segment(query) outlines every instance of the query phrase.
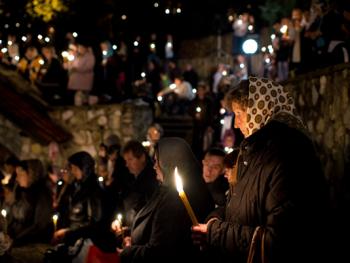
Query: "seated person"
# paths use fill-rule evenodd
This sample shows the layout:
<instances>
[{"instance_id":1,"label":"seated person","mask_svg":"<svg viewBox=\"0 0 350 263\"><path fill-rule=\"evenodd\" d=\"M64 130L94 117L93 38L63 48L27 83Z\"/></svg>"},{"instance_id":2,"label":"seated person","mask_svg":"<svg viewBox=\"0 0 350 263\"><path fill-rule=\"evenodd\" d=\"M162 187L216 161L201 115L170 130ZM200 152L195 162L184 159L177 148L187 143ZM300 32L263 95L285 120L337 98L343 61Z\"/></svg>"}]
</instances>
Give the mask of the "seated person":
<instances>
[{"instance_id":1,"label":"seated person","mask_svg":"<svg viewBox=\"0 0 350 263\"><path fill-rule=\"evenodd\" d=\"M36 243L49 243L52 232L52 223L51 219L52 215L52 197L50 191L46 185L43 166L40 160L35 159L21 161L16 168L16 180L19 186L15 189L13 202L8 203L4 205L3 209L6 209L8 221L8 233L13 242L13 246L21 246Z\"/></svg>"},{"instance_id":2,"label":"seated person","mask_svg":"<svg viewBox=\"0 0 350 263\"><path fill-rule=\"evenodd\" d=\"M107 195L99 185L95 171L95 162L92 156L84 150L71 155L68 159L68 170L74 178L74 181L70 184L65 192L57 209L59 212L59 216L57 227L58 230L54 232L53 239L53 244L63 243L66 247L74 245L79 240L95 245L100 249L106 252L111 252L115 251L114 236L109 230L112 210L109 206L110 203L106 201Z\"/></svg>"},{"instance_id":3,"label":"seated person","mask_svg":"<svg viewBox=\"0 0 350 263\"><path fill-rule=\"evenodd\" d=\"M190 103L194 98L195 96L192 90L192 85L188 82L183 80L183 77L180 75L176 75L174 78L174 83L165 88L158 93L157 98L161 97L163 102L162 110L170 114L185 114Z\"/></svg>"}]
</instances>

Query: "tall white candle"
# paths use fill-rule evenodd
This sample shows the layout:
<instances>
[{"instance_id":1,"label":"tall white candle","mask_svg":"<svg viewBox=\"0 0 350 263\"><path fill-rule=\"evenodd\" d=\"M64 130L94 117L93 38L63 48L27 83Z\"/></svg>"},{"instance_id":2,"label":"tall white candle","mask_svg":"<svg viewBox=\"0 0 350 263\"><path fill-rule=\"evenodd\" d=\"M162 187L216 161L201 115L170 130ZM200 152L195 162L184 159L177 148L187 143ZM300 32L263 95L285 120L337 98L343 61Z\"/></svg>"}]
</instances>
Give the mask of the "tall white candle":
<instances>
[{"instance_id":1,"label":"tall white candle","mask_svg":"<svg viewBox=\"0 0 350 263\"><path fill-rule=\"evenodd\" d=\"M198 225L198 221L191 206L185 193L183 189L183 185L182 180L179 174L178 175L178 170L176 166L175 168L174 174L176 185L176 187L180 197L187 211L188 215L189 215L193 225Z\"/></svg>"}]
</instances>

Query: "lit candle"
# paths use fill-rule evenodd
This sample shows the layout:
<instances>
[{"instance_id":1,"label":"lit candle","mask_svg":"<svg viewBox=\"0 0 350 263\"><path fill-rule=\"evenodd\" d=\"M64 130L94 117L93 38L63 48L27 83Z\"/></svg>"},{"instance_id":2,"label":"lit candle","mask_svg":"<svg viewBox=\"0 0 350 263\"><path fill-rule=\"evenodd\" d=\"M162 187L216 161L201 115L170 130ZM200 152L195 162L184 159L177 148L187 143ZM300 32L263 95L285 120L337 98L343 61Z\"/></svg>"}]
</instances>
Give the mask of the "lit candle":
<instances>
[{"instance_id":1,"label":"lit candle","mask_svg":"<svg viewBox=\"0 0 350 263\"><path fill-rule=\"evenodd\" d=\"M120 224L121 229L122 227L122 215L121 214L117 214L117 219Z\"/></svg>"},{"instance_id":2,"label":"lit candle","mask_svg":"<svg viewBox=\"0 0 350 263\"><path fill-rule=\"evenodd\" d=\"M122 216L119 212L116 217L117 225L118 223L120 231L119 234L121 234L122 240L124 239L124 230L122 224Z\"/></svg>"},{"instance_id":3,"label":"lit candle","mask_svg":"<svg viewBox=\"0 0 350 263\"><path fill-rule=\"evenodd\" d=\"M58 214L54 214L52 217L54 228L54 232L56 232L57 228Z\"/></svg>"},{"instance_id":4,"label":"lit candle","mask_svg":"<svg viewBox=\"0 0 350 263\"><path fill-rule=\"evenodd\" d=\"M149 141L143 141L142 144L144 147L150 147L151 146L151 142Z\"/></svg>"},{"instance_id":5,"label":"lit candle","mask_svg":"<svg viewBox=\"0 0 350 263\"><path fill-rule=\"evenodd\" d=\"M4 219L3 224L3 230L4 234L7 234L7 217L6 219L7 215L7 211L4 209L1 210L1 215L2 215Z\"/></svg>"},{"instance_id":6,"label":"lit candle","mask_svg":"<svg viewBox=\"0 0 350 263\"><path fill-rule=\"evenodd\" d=\"M187 212L191 219L193 225L198 225L198 221L189 202L185 193L183 189L182 179L178 173L178 170L176 166L175 168L174 175L175 177L176 187L180 197L187 211Z\"/></svg>"}]
</instances>

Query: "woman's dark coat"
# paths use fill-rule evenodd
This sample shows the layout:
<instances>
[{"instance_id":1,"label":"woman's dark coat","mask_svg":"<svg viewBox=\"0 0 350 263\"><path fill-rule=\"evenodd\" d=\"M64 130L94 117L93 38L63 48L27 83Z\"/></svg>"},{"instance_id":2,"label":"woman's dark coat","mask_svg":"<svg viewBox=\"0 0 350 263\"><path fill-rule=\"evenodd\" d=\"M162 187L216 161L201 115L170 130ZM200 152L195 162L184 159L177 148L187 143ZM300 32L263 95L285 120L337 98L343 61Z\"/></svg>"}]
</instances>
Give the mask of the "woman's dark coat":
<instances>
[{"instance_id":1,"label":"woman's dark coat","mask_svg":"<svg viewBox=\"0 0 350 263\"><path fill-rule=\"evenodd\" d=\"M199 254L199 248L194 246L191 237L191 221L181 200L175 187L173 172L176 165L184 181L184 190L195 213L199 222L203 222L205 218L214 207L213 201L201 176L200 167L188 145L181 138L164 138L159 141L157 149L157 155L165 178L162 184L152 197L152 199L142 208L136 216L134 222L131 232L132 245L124 249L121 255L121 262L187 262Z\"/></svg>"},{"instance_id":2,"label":"woman's dark coat","mask_svg":"<svg viewBox=\"0 0 350 263\"><path fill-rule=\"evenodd\" d=\"M311 141L301 132L277 121L270 121L268 124L242 142L240 155L238 161L238 182L232 189L227 205L224 221L218 220L208 224L208 242L214 247L221 248L222 255L221 262L245 262L250 242L256 226L263 226L266 232L265 250L272 262L320 262L315 259L323 254L322 246L326 237L327 227L324 223L327 209L326 202L326 191L322 172Z\"/></svg>"},{"instance_id":3,"label":"woman's dark coat","mask_svg":"<svg viewBox=\"0 0 350 263\"><path fill-rule=\"evenodd\" d=\"M52 200L50 192L43 181L37 181L27 188L18 187L16 190L16 200L10 208L9 218L7 219L9 222L8 231L10 236L13 240L13 245L17 246L34 243L47 243L50 241L52 234Z\"/></svg>"}]
</instances>

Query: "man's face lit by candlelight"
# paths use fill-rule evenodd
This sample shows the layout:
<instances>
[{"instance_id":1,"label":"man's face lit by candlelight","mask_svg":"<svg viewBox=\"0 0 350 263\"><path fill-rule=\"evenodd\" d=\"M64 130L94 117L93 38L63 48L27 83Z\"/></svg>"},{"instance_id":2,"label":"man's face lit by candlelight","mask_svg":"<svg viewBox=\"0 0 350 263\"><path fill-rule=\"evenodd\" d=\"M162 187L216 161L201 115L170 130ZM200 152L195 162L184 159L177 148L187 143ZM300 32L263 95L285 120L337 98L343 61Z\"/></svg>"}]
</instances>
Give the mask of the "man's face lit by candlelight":
<instances>
[{"instance_id":1,"label":"man's face lit by candlelight","mask_svg":"<svg viewBox=\"0 0 350 263\"><path fill-rule=\"evenodd\" d=\"M138 176L146 166L146 156L144 155L140 156L139 158L135 156L134 155L132 151L128 151L123 154L123 157L126 163L126 167L128 168L129 172L135 176Z\"/></svg>"},{"instance_id":2,"label":"man's face lit by candlelight","mask_svg":"<svg viewBox=\"0 0 350 263\"><path fill-rule=\"evenodd\" d=\"M223 157L207 154L206 154L202 162L203 166L203 178L206 183L211 183L215 181L224 171L223 162Z\"/></svg>"}]
</instances>

